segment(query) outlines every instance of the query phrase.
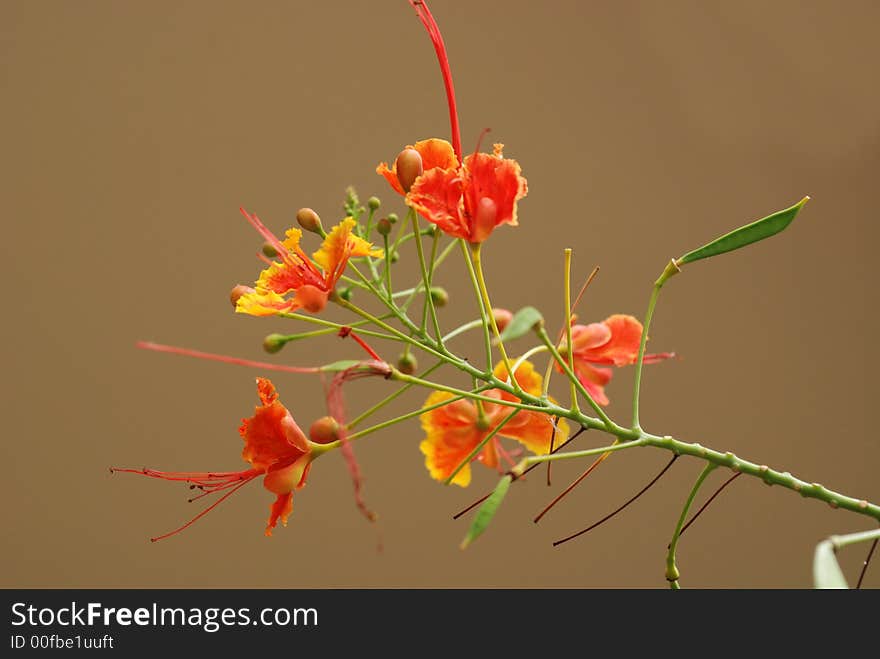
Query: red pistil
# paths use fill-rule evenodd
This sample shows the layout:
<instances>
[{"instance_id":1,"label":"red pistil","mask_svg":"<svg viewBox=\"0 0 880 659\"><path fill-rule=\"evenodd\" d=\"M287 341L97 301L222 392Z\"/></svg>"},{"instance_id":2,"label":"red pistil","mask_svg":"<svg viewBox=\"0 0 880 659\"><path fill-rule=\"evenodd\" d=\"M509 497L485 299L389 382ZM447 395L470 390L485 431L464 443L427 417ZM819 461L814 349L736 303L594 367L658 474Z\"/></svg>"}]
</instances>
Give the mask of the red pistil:
<instances>
[{"instance_id":1,"label":"red pistil","mask_svg":"<svg viewBox=\"0 0 880 659\"><path fill-rule=\"evenodd\" d=\"M440 30L426 3L422 0L408 0L414 9L429 35L437 55L445 87L449 109L453 149L460 162L462 159L461 142L459 122L452 76L446 49Z\"/></svg>"},{"instance_id":2,"label":"red pistil","mask_svg":"<svg viewBox=\"0 0 880 659\"><path fill-rule=\"evenodd\" d=\"M256 361L188 349L149 342L141 341L136 343L136 347L143 349L187 356L208 360L270 370L297 373L318 373L322 372L320 367L297 367Z\"/></svg>"}]
</instances>

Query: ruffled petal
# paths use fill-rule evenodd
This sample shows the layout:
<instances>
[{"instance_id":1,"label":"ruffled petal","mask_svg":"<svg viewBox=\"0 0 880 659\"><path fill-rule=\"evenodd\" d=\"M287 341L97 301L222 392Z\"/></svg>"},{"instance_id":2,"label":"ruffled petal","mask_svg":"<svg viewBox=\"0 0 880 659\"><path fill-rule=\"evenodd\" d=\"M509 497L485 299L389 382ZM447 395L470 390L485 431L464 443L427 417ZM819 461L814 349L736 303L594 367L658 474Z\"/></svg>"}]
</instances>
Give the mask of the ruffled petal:
<instances>
[{"instance_id":1,"label":"ruffled petal","mask_svg":"<svg viewBox=\"0 0 880 659\"><path fill-rule=\"evenodd\" d=\"M270 506L270 514L265 531L265 536L272 536L272 532L280 519L283 526L287 526L287 521L292 511L292 493L289 492L285 494L279 494L274 502Z\"/></svg>"},{"instance_id":2,"label":"ruffled petal","mask_svg":"<svg viewBox=\"0 0 880 659\"><path fill-rule=\"evenodd\" d=\"M420 444L420 450L425 456L425 464L432 478L441 481L446 480L453 471L481 441L487 433L476 428L476 409L472 404L461 401L457 401L420 415L422 427L427 436ZM466 464L457 474L452 482L463 487L469 484L471 475L470 466ZM424 408L453 398L453 395L446 392L435 392L426 400Z\"/></svg>"},{"instance_id":3,"label":"ruffled petal","mask_svg":"<svg viewBox=\"0 0 880 659\"><path fill-rule=\"evenodd\" d=\"M408 204L427 220L435 224L446 234L454 237L469 239L470 232L463 218L462 193L462 182L458 169L436 169L426 170L424 174L416 179L406 198Z\"/></svg>"},{"instance_id":4,"label":"ruffled petal","mask_svg":"<svg viewBox=\"0 0 880 659\"><path fill-rule=\"evenodd\" d=\"M600 405L605 406L609 404L609 400L605 394L604 387L611 379L613 375L613 370L606 368L598 368L586 363L580 363L576 362L575 372L580 382L590 394L594 401Z\"/></svg>"},{"instance_id":5,"label":"ruffled petal","mask_svg":"<svg viewBox=\"0 0 880 659\"><path fill-rule=\"evenodd\" d=\"M278 399L270 382L263 380L258 386L260 396L264 403L256 407L254 416L243 420L239 431L245 443L242 453L242 458L255 468L265 472L276 464L290 464L302 456L305 452L288 439L290 423L288 419L291 415Z\"/></svg>"},{"instance_id":6,"label":"ruffled petal","mask_svg":"<svg viewBox=\"0 0 880 659\"><path fill-rule=\"evenodd\" d=\"M635 363L637 357L643 329L642 324L632 315L617 314L609 317L603 322L611 332L611 337L607 342L594 348L577 352L576 357L583 360L595 363L610 364L617 366L622 366Z\"/></svg>"},{"instance_id":7,"label":"ruffled petal","mask_svg":"<svg viewBox=\"0 0 880 659\"><path fill-rule=\"evenodd\" d=\"M576 355L581 351L594 349L607 343L612 339L612 332L608 325L602 322L585 325L574 325L571 330L572 338L572 344Z\"/></svg>"},{"instance_id":8,"label":"ruffled petal","mask_svg":"<svg viewBox=\"0 0 880 659\"><path fill-rule=\"evenodd\" d=\"M539 455L550 453L550 444L552 438L554 447L558 447L567 440L569 433L568 425L564 419L557 419L555 437L553 430L553 417L545 413L526 411L521 411L507 424L499 431L499 435L513 439L517 441L530 451Z\"/></svg>"},{"instance_id":9,"label":"ruffled petal","mask_svg":"<svg viewBox=\"0 0 880 659\"><path fill-rule=\"evenodd\" d=\"M243 313L255 316L271 316L281 312L289 313L300 307L300 303L295 299L287 299L280 295L272 291L262 290L257 290L252 293L247 293L239 297L236 303L236 313Z\"/></svg>"},{"instance_id":10,"label":"ruffled petal","mask_svg":"<svg viewBox=\"0 0 880 659\"><path fill-rule=\"evenodd\" d=\"M460 166L452 146L448 141L437 138L430 138L418 142L414 145L406 145L407 149L414 149L421 155L424 173L434 168L447 169L456 169ZM376 167L376 172L384 177L396 192L402 195L406 194L399 181L396 171L396 161L390 168L386 162L382 162Z\"/></svg>"},{"instance_id":11,"label":"ruffled petal","mask_svg":"<svg viewBox=\"0 0 880 659\"><path fill-rule=\"evenodd\" d=\"M487 199L494 203L494 227L483 226L479 227L479 240L486 239L493 228L503 224L517 225L517 202L528 194L527 181L521 174L521 169L517 161L484 153L476 153L465 158L462 170L463 186L463 202L466 216L471 223L477 218L481 200ZM474 234L478 227L470 226L469 233Z\"/></svg>"}]
</instances>

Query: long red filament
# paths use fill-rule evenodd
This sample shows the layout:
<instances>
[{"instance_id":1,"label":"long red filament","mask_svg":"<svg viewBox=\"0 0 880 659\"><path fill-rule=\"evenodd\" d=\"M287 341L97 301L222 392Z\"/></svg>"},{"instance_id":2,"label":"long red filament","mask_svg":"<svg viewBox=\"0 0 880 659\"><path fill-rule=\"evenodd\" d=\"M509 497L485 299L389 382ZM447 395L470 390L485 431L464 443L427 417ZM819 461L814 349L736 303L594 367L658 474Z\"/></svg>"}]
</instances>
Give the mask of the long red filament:
<instances>
[{"instance_id":1,"label":"long red filament","mask_svg":"<svg viewBox=\"0 0 880 659\"><path fill-rule=\"evenodd\" d=\"M135 346L142 349L188 356L206 360L277 371L296 373L318 373L322 372L320 367L297 367L250 360L172 346L143 341L138 341Z\"/></svg>"},{"instance_id":2,"label":"long red filament","mask_svg":"<svg viewBox=\"0 0 880 659\"><path fill-rule=\"evenodd\" d=\"M408 0L414 9L429 35L437 55L445 87L449 109L452 143L454 151L459 160L462 160L460 129L456 102L452 76L445 44L438 26L426 3L422 0Z\"/></svg>"}]
</instances>

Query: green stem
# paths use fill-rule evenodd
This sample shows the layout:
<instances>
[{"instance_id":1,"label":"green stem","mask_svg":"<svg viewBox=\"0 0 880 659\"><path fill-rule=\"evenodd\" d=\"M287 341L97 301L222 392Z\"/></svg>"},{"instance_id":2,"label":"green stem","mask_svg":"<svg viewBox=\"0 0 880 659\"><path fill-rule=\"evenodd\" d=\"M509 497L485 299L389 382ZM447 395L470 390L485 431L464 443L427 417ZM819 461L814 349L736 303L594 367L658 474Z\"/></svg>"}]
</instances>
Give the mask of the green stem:
<instances>
[{"instance_id":1,"label":"green stem","mask_svg":"<svg viewBox=\"0 0 880 659\"><path fill-rule=\"evenodd\" d=\"M866 531L843 535L837 535L831 536L828 540L835 551L850 545L880 538L880 529Z\"/></svg>"},{"instance_id":2,"label":"green stem","mask_svg":"<svg viewBox=\"0 0 880 659\"><path fill-rule=\"evenodd\" d=\"M383 237L384 245L385 270L384 274L386 290L389 300L393 300L394 295L392 291L391 276L391 265L388 235L384 233Z\"/></svg>"},{"instance_id":3,"label":"green stem","mask_svg":"<svg viewBox=\"0 0 880 659\"><path fill-rule=\"evenodd\" d=\"M343 324L326 320L322 318L302 314L294 312L289 313L285 312L279 312L276 316L299 320L338 330L344 328L359 327L372 320L358 321L348 324ZM383 339L401 341L401 339L395 336L391 336L370 330L361 328L358 332L365 335ZM380 320L388 319L390 316L380 316Z\"/></svg>"},{"instance_id":4,"label":"green stem","mask_svg":"<svg viewBox=\"0 0 880 659\"><path fill-rule=\"evenodd\" d=\"M511 363L507 354L495 319L483 273L481 261L481 255L482 243L478 243L472 247L473 262L476 274L479 289L479 293L482 297L485 315L484 319L488 321L494 333L501 356L508 374L510 375L511 383L516 390L520 389L518 382L512 374Z\"/></svg>"},{"instance_id":5,"label":"green stem","mask_svg":"<svg viewBox=\"0 0 880 659\"><path fill-rule=\"evenodd\" d=\"M681 589L678 581L680 574L676 565L675 554L682 528L685 522L691 506L700 488L707 477L718 465L711 463L706 464L697 479L684 505L670 543L667 555L666 564L666 578L672 589Z\"/></svg>"},{"instance_id":6,"label":"green stem","mask_svg":"<svg viewBox=\"0 0 880 659\"><path fill-rule=\"evenodd\" d=\"M580 394L584 397L605 425L605 429L614 434L616 427L619 428L607 415L601 407L592 397L574 373L568 363L564 360L547 334L543 326L539 326L536 331L539 337L551 353L556 361L565 372L569 379L575 386ZM573 409L573 414L580 414L579 410Z\"/></svg>"},{"instance_id":7,"label":"green stem","mask_svg":"<svg viewBox=\"0 0 880 659\"><path fill-rule=\"evenodd\" d=\"M458 464L452 472L444 481L444 485L450 485L459 472L475 458L488 442L492 440L514 416L521 411L516 409L511 412L494 428L489 432L483 440L478 443L476 447L462 460Z\"/></svg>"},{"instance_id":8,"label":"green stem","mask_svg":"<svg viewBox=\"0 0 880 659\"><path fill-rule=\"evenodd\" d=\"M482 319L476 319L460 326L451 331L442 338L444 343L457 336L472 329L485 326Z\"/></svg>"},{"instance_id":9,"label":"green stem","mask_svg":"<svg viewBox=\"0 0 880 659\"><path fill-rule=\"evenodd\" d=\"M565 257L564 280L565 312L565 327L567 342L567 348L569 364L569 370L574 373L574 352L572 344L571 309L570 284L570 272L572 249L566 248L564 252ZM575 382L580 381L576 378L569 378L571 405L574 410L579 410L577 395L577 388Z\"/></svg>"},{"instance_id":10,"label":"green stem","mask_svg":"<svg viewBox=\"0 0 880 659\"><path fill-rule=\"evenodd\" d=\"M431 275L428 270L419 228L418 218L414 210L410 209L409 213L413 227L416 236L415 240L424 288L426 292L423 311L422 326L423 332L427 324L427 318L430 313L438 343L441 339L441 331L435 307L434 308L433 297L430 293L431 281Z\"/></svg>"},{"instance_id":11,"label":"green stem","mask_svg":"<svg viewBox=\"0 0 880 659\"><path fill-rule=\"evenodd\" d=\"M486 309L473 263L471 259L471 254L464 239L459 239L462 251L467 267L478 304L478 310L480 314L483 331L486 356L487 366L487 371L491 372L493 368L493 363L491 341Z\"/></svg>"},{"instance_id":12,"label":"green stem","mask_svg":"<svg viewBox=\"0 0 880 659\"><path fill-rule=\"evenodd\" d=\"M354 441L370 434L389 427L435 409L454 402L464 397L458 396L405 414L383 422L347 436L347 441ZM328 450L337 448L342 445L340 440L323 445Z\"/></svg>"},{"instance_id":13,"label":"green stem","mask_svg":"<svg viewBox=\"0 0 880 659\"><path fill-rule=\"evenodd\" d=\"M403 386L371 407L347 424L347 429L352 430L363 421L389 404L406 391L415 385L412 383L408 383ZM444 364L442 360L419 374L418 378L425 378Z\"/></svg>"},{"instance_id":14,"label":"green stem","mask_svg":"<svg viewBox=\"0 0 880 659\"><path fill-rule=\"evenodd\" d=\"M405 382L467 398L476 401L481 401L485 403L524 410L544 412L549 410L548 406L522 403L482 395L478 393L470 392L453 387L421 379L415 376L405 374L393 368L389 379ZM485 385L479 389L483 390L497 388L497 381Z\"/></svg>"},{"instance_id":15,"label":"green stem","mask_svg":"<svg viewBox=\"0 0 880 659\"><path fill-rule=\"evenodd\" d=\"M650 297L641 335L634 381L632 407L632 429L641 430L639 415L640 403L640 391L646 345L655 307L662 287L668 279L680 271L674 259L666 267L660 277L656 280Z\"/></svg>"},{"instance_id":16,"label":"green stem","mask_svg":"<svg viewBox=\"0 0 880 659\"><path fill-rule=\"evenodd\" d=\"M521 477L527 468L535 464L588 457L646 445L646 440L643 438L621 443L616 443L603 447L563 453L558 453L530 456L520 461L511 471L515 478Z\"/></svg>"}]
</instances>

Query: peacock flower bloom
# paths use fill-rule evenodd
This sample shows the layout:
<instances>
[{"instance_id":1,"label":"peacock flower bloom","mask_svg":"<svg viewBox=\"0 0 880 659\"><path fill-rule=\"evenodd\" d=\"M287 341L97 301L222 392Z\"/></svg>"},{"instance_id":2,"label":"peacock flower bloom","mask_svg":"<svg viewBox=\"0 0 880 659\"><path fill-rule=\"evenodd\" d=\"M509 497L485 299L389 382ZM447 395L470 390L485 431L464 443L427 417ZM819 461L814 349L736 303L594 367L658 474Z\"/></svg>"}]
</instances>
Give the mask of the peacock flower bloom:
<instances>
[{"instance_id":1,"label":"peacock flower bloom","mask_svg":"<svg viewBox=\"0 0 880 659\"><path fill-rule=\"evenodd\" d=\"M416 152L420 159L420 173L436 169L458 169L459 161L454 152L451 144L445 140L436 138L430 138L407 146L404 151L411 150ZM402 182L398 176L399 157L389 169L387 162L382 162L376 167L376 172L384 177L396 192L402 195L406 195L413 182L412 171L402 174L406 180Z\"/></svg>"},{"instance_id":2,"label":"peacock flower bloom","mask_svg":"<svg viewBox=\"0 0 880 659\"><path fill-rule=\"evenodd\" d=\"M603 321L586 325L574 325L571 330L572 336L574 371L580 381L597 403L601 405L608 405L609 401L603 389L613 377L613 370L603 366L612 366L619 367L636 363L643 330L642 323L631 315L615 314ZM650 364L674 357L674 353L645 354L644 364ZM563 342L559 352L567 359L568 353L567 345Z\"/></svg>"},{"instance_id":3,"label":"peacock flower bloom","mask_svg":"<svg viewBox=\"0 0 880 659\"><path fill-rule=\"evenodd\" d=\"M503 158L503 144L495 144L493 154L477 152L467 156L459 163L450 143L438 138L415 143L411 148L422 156L423 171L413 182L406 195L406 202L427 220L452 237L462 238L471 243L481 243L501 224L517 225L517 202L527 195L527 183L516 160ZM376 170L402 195L405 190L397 176L397 162L392 170L382 162Z\"/></svg>"},{"instance_id":4,"label":"peacock flower bloom","mask_svg":"<svg viewBox=\"0 0 880 659\"><path fill-rule=\"evenodd\" d=\"M420 444L420 449L425 456L426 467L433 479L445 481L456 468L501 422L512 411L510 407L490 402L483 403L484 415L482 420L474 402L461 399L423 413L420 417L422 427L427 436ZM513 438L534 454L548 454L551 449L551 441L560 446L568 437L568 427L564 420L557 420L555 435L552 417L544 413L522 410L512 417L485 446L474 459L489 467L496 468L499 463L499 454L504 456L505 452L499 441L499 437ZM516 380L525 392L535 395L541 395L542 377L528 361L523 361L515 372ZM469 484L471 477L470 465L466 464L456 475L452 482L463 487ZM447 392L433 392L422 407L432 406L455 397ZM484 395L495 399L518 402L517 398L505 391L494 389ZM507 370L502 362L494 370L496 377L503 380L507 378Z\"/></svg>"},{"instance_id":5,"label":"peacock flower bloom","mask_svg":"<svg viewBox=\"0 0 880 659\"><path fill-rule=\"evenodd\" d=\"M282 262L272 261L261 273L252 292L247 292L237 297L236 312L259 316L275 315L280 312L291 312L301 308L311 312L320 312L325 306L338 281L343 274L350 258L364 256L383 257L382 249L374 249L370 243L354 234L356 221L350 217L344 219L327 234L320 249L309 259L300 246L302 230L294 228L288 229L282 242L256 216L248 213L242 209L242 213L267 242L275 249Z\"/></svg>"},{"instance_id":6,"label":"peacock flower bloom","mask_svg":"<svg viewBox=\"0 0 880 659\"><path fill-rule=\"evenodd\" d=\"M137 470L112 468L114 472L135 473L164 480L182 482L202 492L190 501L224 491L223 496L184 525L173 531L152 539L157 541L180 532L202 517L239 489L259 476L263 476L263 486L277 497L270 507L270 512L264 534L270 537L279 520L285 527L292 510L293 491L304 487L312 460L321 453L300 428L288 410L279 400L273 384L266 378L256 378L260 403L252 417L243 419L239 431L245 443L241 456L252 468L234 472L165 472L148 469Z\"/></svg>"}]
</instances>

